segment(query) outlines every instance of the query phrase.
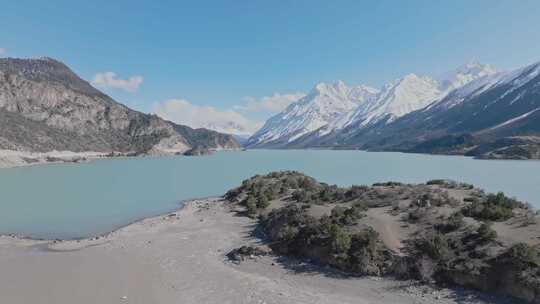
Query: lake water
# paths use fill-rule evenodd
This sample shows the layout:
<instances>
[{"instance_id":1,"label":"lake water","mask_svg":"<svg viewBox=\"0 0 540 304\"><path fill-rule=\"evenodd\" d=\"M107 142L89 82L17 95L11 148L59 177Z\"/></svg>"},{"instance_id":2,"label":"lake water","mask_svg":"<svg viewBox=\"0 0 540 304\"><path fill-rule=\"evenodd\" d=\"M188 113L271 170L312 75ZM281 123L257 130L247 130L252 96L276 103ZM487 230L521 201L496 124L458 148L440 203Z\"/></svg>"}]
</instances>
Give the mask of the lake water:
<instances>
[{"instance_id":1,"label":"lake water","mask_svg":"<svg viewBox=\"0 0 540 304\"><path fill-rule=\"evenodd\" d=\"M60 164L4 169L0 169L0 234L12 233L39 238L80 238L105 233L140 218L158 214L177 208L182 200L201 197L220 195L250 176L277 170L299 170L324 182L346 186L392 180L413 183L418 183L437 178L448 178L474 184L491 192L501 191L540 207L540 161L495 161L477 160L456 156L440 156L394 153L373 153L357 151L289 150L258 150L237 152L222 152L202 157L178 157L110 159L83 164Z\"/></svg>"}]
</instances>

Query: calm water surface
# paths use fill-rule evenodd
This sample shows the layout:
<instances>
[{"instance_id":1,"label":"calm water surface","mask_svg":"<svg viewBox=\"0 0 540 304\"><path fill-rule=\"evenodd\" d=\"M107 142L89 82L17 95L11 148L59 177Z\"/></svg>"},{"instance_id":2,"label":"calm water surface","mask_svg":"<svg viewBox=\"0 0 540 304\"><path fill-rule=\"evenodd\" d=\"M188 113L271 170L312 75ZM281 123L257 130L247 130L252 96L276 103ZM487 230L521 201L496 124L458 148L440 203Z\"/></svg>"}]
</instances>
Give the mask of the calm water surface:
<instances>
[{"instance_id":1,"label":"calm water surface","mask_svg":"<svg viewBox=\"0 0 540 304\"><path fill-rule=\"evenodd\" d=\"M66 164L0 169L0 234L13 233L40 238L77 238L105 233L140 218L165 212L177 208L182 200L193 198L220 195L252 175L277 170L299 170L324 182L346 186L353 184L371 184L375 182L392 180L413 183L417 183L436 178L448 178L471 183L492 192L501 191L540 207L540 161L486 161L454 156L439 156L393 153L374 153L355 151L322 151L318 150L288 151L261 151L223 152L203 157L173 157L117 159L102 160L84 164Z\"/></svg>"}]
</instances>

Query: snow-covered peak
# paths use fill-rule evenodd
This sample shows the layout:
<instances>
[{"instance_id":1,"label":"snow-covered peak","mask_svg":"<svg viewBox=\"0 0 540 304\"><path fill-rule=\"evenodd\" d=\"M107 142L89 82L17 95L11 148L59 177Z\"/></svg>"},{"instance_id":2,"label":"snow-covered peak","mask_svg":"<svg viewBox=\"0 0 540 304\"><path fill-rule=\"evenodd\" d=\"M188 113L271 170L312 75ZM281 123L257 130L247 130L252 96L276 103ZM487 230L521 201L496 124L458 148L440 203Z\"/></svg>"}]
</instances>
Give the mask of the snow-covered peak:
<instances>
[{"instance_id":1,"label":"snow-covered peak","mask_svg":"<svg viewBox=\"0 0 540 304\"><path fill-rule=\"evenodd\" d=\"M337 81L331 84L325 83L320 83L315 86L308 95L296 102L288 106L286 110L270 118L260 130L256 132L250 140L250 143L255 144L268 143L274 141L291 141L305 134L320 128L342 115L355 109L361 104L375 96L379 92L375 89L364 85L352 88L350 88L341 81Z\"/></svg>"},{"instance_id":2,"label":"snow-covered peak","mask_svg":"<svg viewBox=\"0 0 540 304\"><path fill-rule=\"evenodd\" d=\"M380 92L380 90L364 85L360 85L358 86L352 87L349 92L349 97L353 100L355 100L360 103L368 102L376 97Z\"/></svg>"},{"instance_id":3,"label":"snow-covered peak","mask_svg":"<svg viewBox=\"0 0 540 304\"><path fill-rule=\"evenodd\" d=\"M441 93L438 87L438 82L428 77L421 77L414 74L409 74L384 86L381 91L372 95L362 103L353 111L345 113L330 123L319 131L319 135L324 135L336 130L342 129L348 126L353 125L363 126L377 122L382 119L386 118L391 121L408 113L417 110L426 106L440 97Z\"/></svg>"},{"instance_id":4,"label":"snow-covered peak","mask_svg":"<svg viewBox=\"0 0 540 304\"><path fill-rule=\"evenodd\" d=\"M426 106L441 96L441 92L438 87L438 82L428 77L420 77L414 74L409 74L394 82L394 84L387 86L381 93L376 104L369 110L372 118L383 115L390 115L394 118L400 117L408 113Z\"/></svg>"},{"instance_id":5,"label":"snow-covered peak","mask_svg":"<svg viewBox=\"0 0 540 304\"><path fill-rule=\"evenodd\" d=\"M342 81L339 80L331 84L329 83L318 83L311 91L309 95L317 96L319 95L340 98L347 98L350 90L350 88L345 85Z\"/></svg>"},{"instance_id":6,"label":"snow-covered peak","mask_svg":"<svg viewBox=\"0 0 540 304\"><path fill-rule=\"evenodd\" d=\"M507 92L509 93L527 83L540 74L540 62L511 71L505 71L489 74L471 81L460 87L452 91L443 99L439 102L429 107L431 108L436 107L446 109L450 108L463 102L467 98L471 98L497 86L504 85L509 85L510 87Z\"/></svg>"},{"instance_id":7,"label":"snow-covered peak","mask_svg":"<svg viewBox=\"0 0 540 304\"><path fill-rule=\"evenodd\" d=\"M493 78L501 77L492 66L475 62L470 62L436 78L408 74L386 85L380 90L363 85L349 88L341 80L331 84L327 83L318 83L306 97L291 105L283 112L270 119L260 131L253 137L259 142L271 141L286 138L291 141L313 130L319 130L313 134L321 136L347 128L361 128L373 125L377 123L389 123L411 112L436 104L447 96L456 95L459 90L473 90L484 82L491 83ZM536 75L534 71L528 75Z\"/></svg>"},{"instance_id":8,"label":"snow-covered peak","mask_svg":"<svg viewBox=\"0 0 540 304\"><path fill-rule=\"evenodd\" d=\"M473 61L461 66L454 70L445 73L436 78L440 83L440 88L442 91L449 92L457 88L461 87L474 80L487 76L495 74L497 71L493 66L476 62Z\"/></svg>"}]
</instances>

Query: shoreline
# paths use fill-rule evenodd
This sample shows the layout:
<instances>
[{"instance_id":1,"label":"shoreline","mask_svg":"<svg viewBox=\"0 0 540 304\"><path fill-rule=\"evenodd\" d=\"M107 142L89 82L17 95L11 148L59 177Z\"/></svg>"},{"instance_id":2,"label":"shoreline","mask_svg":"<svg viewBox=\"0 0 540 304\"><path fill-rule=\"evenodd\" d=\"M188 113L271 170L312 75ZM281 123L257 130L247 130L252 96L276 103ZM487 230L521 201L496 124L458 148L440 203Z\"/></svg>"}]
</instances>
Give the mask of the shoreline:
<instances>
[{"instance_id":1,"label":"shoreline","mask_svg":"<svg viewBox=\"0 0 540 304\"><path fill-rule=\"evenodd\" d=\"M114 159L123 159L136 158L174 156L205 156L209 154L193 155L184 155L185 151L181 152L171 152L163 151L137 154L133 152L99 152L89 151L83 152L61 151L39 152L31 152L11 150L0 149L0 169L7 169L43 165L89 163L97 160ZM233 149L213 148L208 150L212 153L216 152L244 151L240 149Z\"/></svg>"},{"instance_id":2,"label":"shoreline","mask_svg":"<svg viewBox=\"0 0 540 304\"><path fill-rule=\"evenodd\" d=\"M222 196L210 196L206 197L181 200L175 208L167 211L161 212L157 214L145 216L132 220L125 224L120 225L107 232L100 234L86 237L74 238L38 238L12 233L0 233L0 241L4 239L8 239L31 242L42 243L55 242L53 243L72 242L91 241L106 238L112 234L127 227L147 220L159 218L170 215L172 213L178 212L187 207L192 207L189 205L196 205L202 201L218 201L222 199Z\"/></svg>"},{"instance_id":3,"label":"shoreline","mask_svg":"<svg viewBox=\"0 0 540 304\"><path fill-rule=\"evenodd\" d=\"M144 157L174 156L179 154L150 154L132 155L129 153L114 153L114 156L109 153L88 151L88 152L55 151L47 152L24 152L12 150L4 150L0 149L0 169L5 169L26 167L42 165L89 163L94 161L108 159L122 159ZM227 151L255 151L259 150L284 151L355 151L367 153L391 153L410 154L424 156L430 156L459 157L482 161L513 161L517 162L532 161L540 162L540 159L531 158L529 159L505 158L484 158L459 154L426 153L395 151L379 151L352 149L329 148L314 148L303 149L289 148L284 149L280 148L269 148L217 149L211 150L212 152ZM46 160L50 158L55 160Z\"/></svg>"},{"instance_id":4,"label":"shoreline","mask_svg":"<svg viewBox=\"0 0 540 304\"><path fill-rule=\"evenodd\" d=\"M230 261L225 257L229 251L240 246L261 244L261 240L251 234L255 220L237 215L237 206L230 204L218 197L191 200L176 210L140 220L111 232L100 238L57 242L20 239L0 238L0 266L3 270L0 276L0 302L13 303L84 303L178 303L179 298L184 303L260 303L273 304L296 303L326 303L330 304L347 303L391 304L400 302L406 304L421 303L426 304L435 302L444 304L465 303L477 304L505 302L492 296L464 289L451 289L422 285L415 281L400 281L389 278L341 276L331 271L297 260L275 256L253 257L239 264Z\"/></svg>"},{"instance_id":5,"label":"shoreline","mask_svg":"<svg viewBox=\"0 0 540 304\"><path fill-rule=\"evenodd\" d=\"M41 152L31 152L11 150L6 150L0 149L0 169L4 169L26 167L32 166L69 163L88 163L97 160L115 157L103 152L88 151L86 152L59 151Z\"/></svg>"}]
</instances>

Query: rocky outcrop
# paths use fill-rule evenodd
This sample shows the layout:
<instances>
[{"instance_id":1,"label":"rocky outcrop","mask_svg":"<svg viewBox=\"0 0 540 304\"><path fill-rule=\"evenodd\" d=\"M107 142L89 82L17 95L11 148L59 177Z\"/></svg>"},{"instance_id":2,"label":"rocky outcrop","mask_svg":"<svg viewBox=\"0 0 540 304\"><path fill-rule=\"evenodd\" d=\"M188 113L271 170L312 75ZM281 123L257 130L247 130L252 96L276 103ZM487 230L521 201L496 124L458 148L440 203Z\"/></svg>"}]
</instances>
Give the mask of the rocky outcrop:
<instances>
[{"instance_id":1,"label":"rocky outcrop","mask_svg":"<svg viewBox=\"0 0 540 304\"><path fill-rule=\"evenodd\" d=\"M0 149L37 152L62 151L84 152L84 151L129 153L134 154L165 154L182 153L196 147L216 149L228 149L239 148L238 144L232 136L204 129L194 129L167 121L156 116L135 111L115 101L80 78L64 64L51 58L31 59L8 59L0 59Z\"/></svg>"}]
</instances>

